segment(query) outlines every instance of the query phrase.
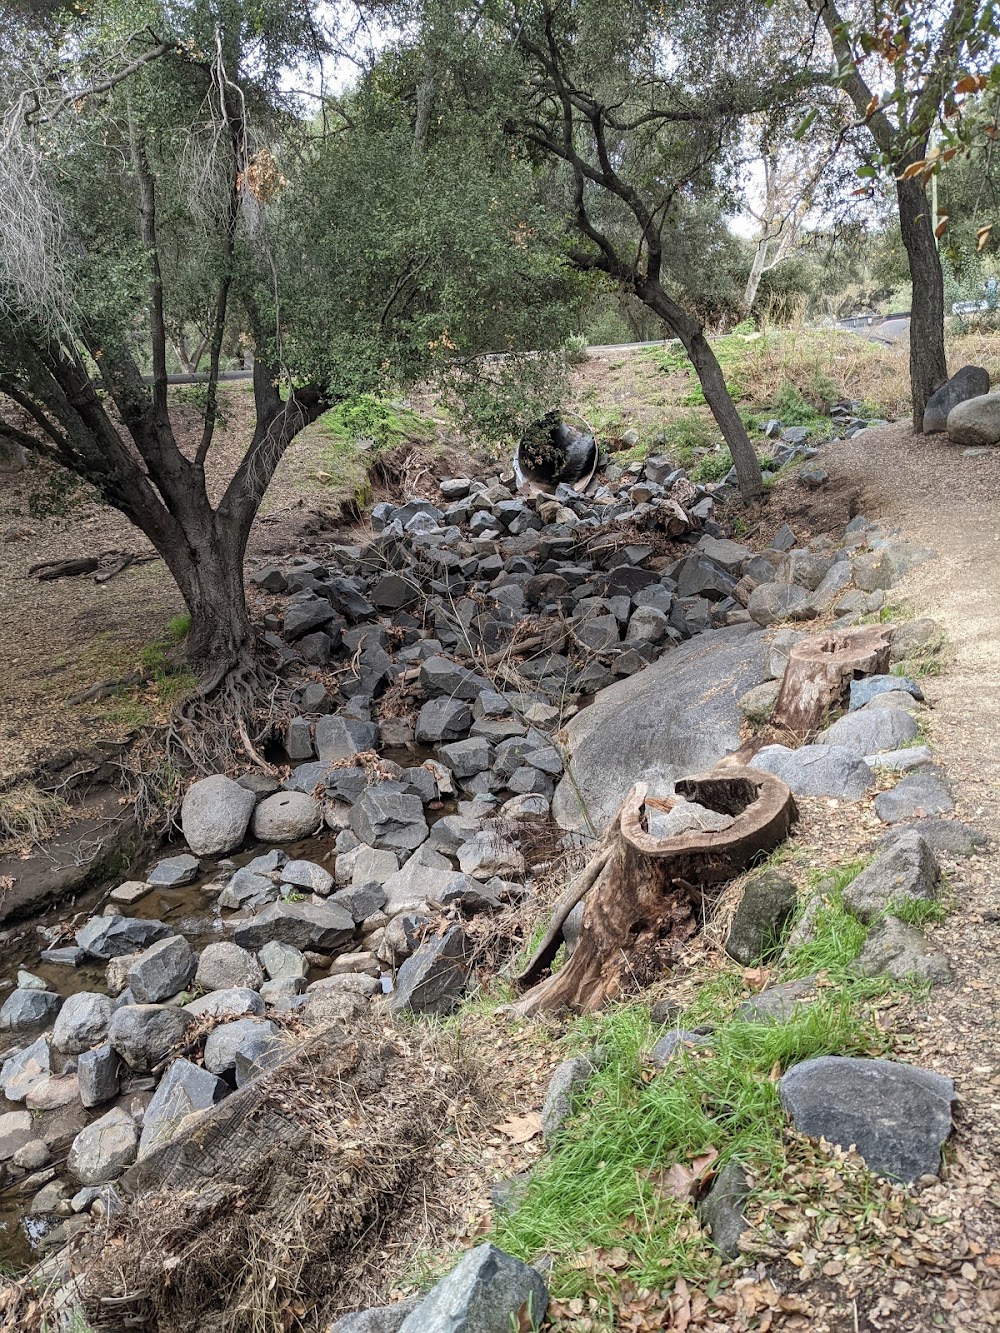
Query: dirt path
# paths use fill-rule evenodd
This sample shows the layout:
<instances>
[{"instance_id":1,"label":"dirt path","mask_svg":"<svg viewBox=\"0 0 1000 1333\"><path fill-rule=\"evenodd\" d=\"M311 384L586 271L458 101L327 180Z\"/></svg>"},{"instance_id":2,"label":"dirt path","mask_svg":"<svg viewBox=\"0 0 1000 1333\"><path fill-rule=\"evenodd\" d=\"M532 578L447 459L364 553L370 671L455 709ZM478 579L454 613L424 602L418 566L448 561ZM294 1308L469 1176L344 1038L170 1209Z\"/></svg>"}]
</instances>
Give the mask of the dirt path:
<instances>
[{"instance_id":1,"label":"dirt path","mask_svg":"<svg viewBox=\"0 0 1000 1333\"><path fill-rule=\"evenodd\" d=\"M933 548L937 556L916 568L891 597L942 623L949 637L945 673L922 683L932 708L930 736L954 792L957 817L988 832L993 846L984 856L945 864L955 909L931 934L949 957L957 980L914 1005L906 1024L917 1038L913 1061L955 1078L959 1095L950 1180L927 1199L928 1211L951 1214L955 1239L948 1262L908 1283L905 1275L878 1282L828 1323L830 1328L978 1330L1000 1326L998 1294L992 1289L996 1280L1000 1193L994 1173L1000 1132L1000 1053L997 1048L997 1009L1000 992L1000 865L993 849L1000 844L1000 594L1000 450L967 458L961 448L911 434L901 425L871 431L823 451L823 463L834 481L848 481L861 488L861 513L908 540Z\"/></svg>"}]
</instances>

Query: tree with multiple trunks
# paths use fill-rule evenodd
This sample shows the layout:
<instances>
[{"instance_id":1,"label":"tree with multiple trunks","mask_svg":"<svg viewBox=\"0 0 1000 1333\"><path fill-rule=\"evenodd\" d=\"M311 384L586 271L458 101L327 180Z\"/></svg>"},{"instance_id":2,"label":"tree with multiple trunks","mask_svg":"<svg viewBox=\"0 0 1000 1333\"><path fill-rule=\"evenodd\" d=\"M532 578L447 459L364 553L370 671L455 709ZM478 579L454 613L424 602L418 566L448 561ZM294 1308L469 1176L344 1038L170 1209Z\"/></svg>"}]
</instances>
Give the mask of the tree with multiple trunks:
<instances>
[{"instance_id":1,"label":"tree with multiple trunks","mask_svg":"<svg viewBox=\"0 0 1000 1333\"><path fill-rule=\"evenodd\" d=\"M7 107L0 133L0 395L17 408L0 413L0 435L81 477L145 533L175 579L191 615L186 654L199 682L201 732L232 731L232 719L255 718L254 699L271 690L247 611L242 570L257 510L289 441L328 406L348 395L475 367L480 353L558 343L565 334L562 274L542 240L547 224L534 203L530 170L513 159L501 132L482 117L451 124L443 101L436 124L419 132L416 154L407 53L389 52L363 68L345 105L323 101L323 116L285 90L296 63L320 64L334 48L327 8L312 1L195 0L183 7L123 1L117 6L84 7L0 40L0 77ZM219 485L209 465L219 422L219 383L225 339L235 328L252 349L255 426L236 470ZM206 308L206 370L199 437L189 445L178 436L168 393L169 336Z\"/></svg>"}]
</instances>

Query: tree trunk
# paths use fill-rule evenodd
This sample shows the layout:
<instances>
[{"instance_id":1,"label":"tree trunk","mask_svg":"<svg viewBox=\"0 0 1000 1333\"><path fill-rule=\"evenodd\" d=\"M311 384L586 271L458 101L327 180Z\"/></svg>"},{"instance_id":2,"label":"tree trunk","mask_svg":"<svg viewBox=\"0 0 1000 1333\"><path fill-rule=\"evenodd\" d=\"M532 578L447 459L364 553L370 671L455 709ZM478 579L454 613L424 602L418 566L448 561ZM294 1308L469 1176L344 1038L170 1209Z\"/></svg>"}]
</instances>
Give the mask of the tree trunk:
<instances>
[{"instance_id":1,"label":"tree trunk","mask_svg":"<svg viewBox=\"0 0 1000 1333\"><path fill-rule=\"evenodd\" d=\"M246 603L243 573L244 541L224 530L220 533L218 521L213 521L191 546L197 557L177 562L176 552L171 554L175 575L191 617L191 624L186 643L186 657L203 693L208 694L230 673L253 662L256 656L255 638Z\"/></svg>"},{"instance_id":2,"label":"tree trunk","mask_svg":"<svg viewBox=\"0 0 1000 1333\"><path fill-rule=\"evenodd\" d=\"M743 304L748 312L752 309L766 265L767 253L770 241L765 232L758 241L744 295Z\"/></svg>"},{"instance_id":3,"label":"tree trunk","mask_svg":"<svg viewBox=\"0 0 1000 1333\"><path fill-rule=\"evenodd\" d=\"M673 965L687 940L699 930L704 918L706 889L736 877L757 855L771 851L786 837L796 811L792 795L783 782L768 773L733 766L676 784L677 794L735 818L733 824L719 832L693 832L670 838L652 837L643 826L643 807L648 787L640 782L630 790L596 853L596 876L585 871L578 882L587 902L579 942L564 968L532 988L513 1008L520 1014L566 1009L591 1012L631 989L645 987ZM551 939L547 935L536 956L516 981L522 986L531 984L551 959Z\"/></svg>"},{"instance_id":4,"label":"tree trunk","mask_svg":"<svg viewBox=\"0 0 1000 1333\"><path fill-rule=\"evenodd\" d=\"M912 288L911 314L909 335L913 430L922 434L924 409L932 393L945 382L948 376L944 337L944 294L942 269L934 235L935 224L925 189L917 179L897 180L896 185L902 237L907 254ZM908 165L908 159L899 165L898 174Z\"/></svg>"},{"instance_id":5,"label":"tree trunk","mask_svg":"<svg viewBox=\"0 0 1000 1333\"><path fill-rule=\"evenodd\" d=\"M744 499L751 500L762 494L763 478L759 460L727 387L722 370L700 323L688 314L670 298L658 282L639 282L636 286L637 294L664 322L681 342L697 374L707 403L730 450L736 470L739 489Z\"/></svg>"}]
</instances>

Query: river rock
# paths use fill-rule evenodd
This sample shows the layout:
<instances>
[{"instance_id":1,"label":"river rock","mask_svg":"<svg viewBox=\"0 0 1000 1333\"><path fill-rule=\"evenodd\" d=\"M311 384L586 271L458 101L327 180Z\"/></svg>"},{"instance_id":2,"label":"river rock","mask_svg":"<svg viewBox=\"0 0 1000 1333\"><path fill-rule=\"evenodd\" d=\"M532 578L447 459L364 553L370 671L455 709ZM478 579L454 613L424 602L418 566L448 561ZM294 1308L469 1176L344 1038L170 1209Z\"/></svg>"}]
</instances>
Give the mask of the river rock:
<instances>
[{"instance_id":1,"label":"river rock","mask_svg":"<svg viewBox=\"0 0 1000 1333\"><path fill-rule=\"evenodd\" d=\"M353 759L356 755L378 749L378 725L369 721L353 719L338 715L326 715L317 721L315 731L316 749L321 762L330 763Z\"/></svg>"},{"instance_id":2,"label":"river rock","mask_svg":"<svg viewBox=\"0 0 1000 1333\"><path fill-rule=\"evenodd\" d=\"M194 881L200 872L200 861L194 856L186 853L164 859L157 863L147 876L147 881L152 887L167 888L182 887Z\"/></svg>"},{"instance_id":3,"label":"river rock","mask_svg":"<svg viewBox=\"0 0 1000 1333\"><path fill-rule=\"evenodd\" d=\"M954 1085L951 1079L923 1069L886 1060L831 1056L823 1056L794 1065L779 1081L779 1096L797 1131L846 1148L853 1144L871 1170L908 1184L923 1175L938 1175L942 1146L950 1131Z\"/></svg>"},{"instance_id":4,"label":"river rock","mask_svg":"<svg viewBox=\"0 0 1000 1333\"><path fill-rule=\"evenodd\" d=\"M83 991L69 996L63 1005L52 1032L52 1045L63 1054L79 1054L104 1041L112 1015L113 1005L111 999L105 994Z\"/></svg>"},{"instance_id":5,"label":"river rock","mask_svg":"<svg viewBox=\"0 0 1000 1333\"><path fill-rule=\"evenodd\" d=\"M329 1326L325 1333L398 1333L405 1318L419 1306L421 1297L415 1296L390 1306L383 1306L342 1316Z\"/></svg>"},{"instance_id":6,"label":"river rock","mask_svg":"<svg viewBox=\"0 0 1000 1333\"><path fill-rule=\"evenodd\" d=\"M104 915L91 918L76 934L77 943L89 956L105 961L144 949L155 942L172 934L171 928L160 921L143 918L114 915Z\"/></svg>"},{"instance_id":7,"label":"river rock","mask_svg":"<svg viewBox=\"0 0 1000 1333\"><path fill-rule=\"evenodd\" d=\"M764 627L783 621L813 619L817 613L808 592L795 584L771 582L758 585L750 595L747 609L753 621Z\"/></svg>"},{"instance_id":8,"label":"river rock","mask_svg":"<svg viewBox=\"0 0 1000 1333\"><path fill-rule=\"evenodd\" d=\"M730 1258L736 1258L740 1252L739 1239L748 1224L742 1207L749 1193L749 1185L743 1168L736 1162L728 1162L718 1173L708 1193L698 1206L698 1216L702 1226L709 1230L712 1242L718 1250Z\"/></svg>"},{"instance_id":9,"label":"river rock","mask_svg":"<svg viewBox=\"0 0 1000 1333\"><path fill-rule=\"evenodd\" d=\"M1000 393L992 392L969 398L953 407L948 414L946 428L948 437L951 443L968 446L991 446L1000 443Z\"/></svg>"},{"instance_id":10,"label":"river rock","mask_svg":"<svg viewBox=\"0 0 1000 1333\"><path fill-rule=\"evenodd\" d=\"M253 816L253 832L255 837L263 842L294 842L313 835L322 823L322 810L315 798L303 792L282 791L266 798L256 807Z\"/></svg>"},{"instance_id":11,"label":"river rock","mask_svg":"<svg viewBox=\"0 0 1000 1333\"><path fill-rule=\"evenodd\" d=\"M617 811L627 790L638 780L646 781L652 790L669 790L677 779L707 770L740 746L742 718L736 700L762 678L764 638L753 626L740 625L701 634L669 652L649 667L599 692L591 705L572 718L566 728L570 776L561 779L552 803L552 815L561 827L578 831L602 831Z\"/></svg>"},{"instance_id":12,"label":"river rock","mask_svg":"<svg viewBox=\"0 0 1000 1333\"><path fill-rule=\"evenodd\" d=\"M905 777L892 789L879 793L874 802L876 812L883 823L894 824L929 816L946 814L954 809L954 801L944 783L934 770L926 770L912 773Z\"/></svg>"},{"instance_id":13,"label":"river rock","mask_svg":"<svg viewBox=\"0 0 1000 1333\"><path fill-rule=\"evenodd\" d=\"M396 987L389 999L389 1010L396 1014L407 1012L431 1014L446 1014L455 1007L468 981L469 969L467 958L468 942L462 927L452 926L444 934L421 945L400 967L396 980Z\"/></svg>"},{"instance_id":14,"label":"river rock","mask_svg":"<svg viewBox=\"0 0 1000 1333\"><path fill-rule=\"evenodd\" d=\"M13 1033L29 1032L47 1026L57 1014L63 999L58 993L43 990L17 988L10 993L0 1009L0 1028Z\"/></svg>"},{"instance_id":15,"label":"river rock","mask_svg":"<svg viewBox=\"0 0 1000 1333\"><path fill-rule=\"evenodd\" d=\"M548 1290L538 1271L498 1249L490 1242L468 1252L451 1272L434 1286L399 1327L399 1333L508 1333L524 1315L529 1321L529 1327L540 1326L548 1305Z\"/></svg>"},{"instance_id":16,"label":"river rock","mask_svg":"<svg viewBox=\"0 0 1000 1333\"><path fill-rule=\"evenodd\" d=\"M251 952L230 941L220 941L206 946L198 959L195 980L196 984L204 990L211 991L242 987L257 990L264 980L263 968Z\"/></svg>"},{"instance_id":17,"label":"river rock","mask_svg":"<svg viewBox=\"0 0 1000 1333\"><path fill-rule=\"evenodd\" d=\"M769 772L782 779L796 796L831 797L853 802L861 800L874 782L871 771L862 758L852 750L833 744L814 744L792 750L780 745L764 746L750 761L749 766Z\"/></svg>"},{"instance_id":18,"label":"river rock","mask_svg":"<svg viewBox=\"0 0 1000 1333\"><path fill-rule=\"evenodd\" d=\"M595 1069L594 1063L588 1057L576 1056L563 1061L555 1069L548 1084L541 1114L542 1136L547 1145L553 1143L573 1113Z\"/></svg>"},{"instance_id":19,"label":"river rock","mask_svg":"<svg viewBox=\"0 0 1000 1333\"><path fill-rule=\"evenodd\" d=\"M22 1102L30 1090L48 1078L51 1071L51 1055L48 1039L42 1036L22 1051L6 1060L0 1069L0 1090L9 1102Z\"/></svg>"},{"instance_id":20,"label":"river rock","mask_svg":"<svg viewBox=\"0 0 1000 1333\"><path fill-rule=\"evenodd\" d=\"M119 1057L108 1041L99 1046L81 1053L77 1066L81 1104L87 1108L95 1107L118 1095L120 1090Z\"/></svg>"},{"instance_id":21,"label":"river rock","mask_svg":"<svg viewBox=\"0 0 1000 1333\"><path fill-rule=\"evenodd\" d=\"M115 1107L79 1132L70 1147L67 1163L68 1172L82 1185L97 1185L116 1180L135 1160L139 1142L138 1128L130 1115L122 1107Z\"/></svg>"},{"instance_id":22,"label":"river rock","mask_svg":"<svg viewBox=\"0 0 1000 1333\"><path fill-rule=\"evenodd\" d=\"M274 1036L269 1030L274 1024L256 1024L256 1031L246 1034L234 1051L234 1074L237 1088L241 1088L253 1079L277 1066L289 1052L289 1045L280 1035Z\"/></svg>"},{"instance_id":23,"label":"river rock","mask_svg":"<svg viewBox=\"0 0 1000 1333\"><path fill-rule=\"evenodd\" d=\"M0 1161L6 1161L12 1158L18 1151L35 1138L34 1120L30 1112L25 1110L8 1112L0 1115Z\"/></svg>"},{"instance_id":24,"label":"river rock","mask_svg":"<svg viewBox=\"0 0 1000 1333\"><path fill-rule=\"evenodd\" d=\"M869 921L890 910L894 904L911 901L935 901L939 893L940 871L933 852L917 831L907 830L883 846L872 861L843 891L842 900L846 909L863 921Z\"/></svg>"},{"instance_id":25,"label":"river rock","mask_svg":"<svg viewBox=\"0 0 1000 1333\"><path fill-rule=\"evenodd\" d=\"M185 988L194 975L197 964L197 957L184 937L180 935L171 935L147 948L130 967L127 974L128 983L137 1004L156 1004L175 995Z\"/></svg>"},{"instance_id":26,"label":"river rock","mask_svg":"<svg viewBox=\"0 0 1000 1333\"><path fill-rule=\"evenodd\" d=\"M219 857L237 848L243 841L256 803L253 793L225 775L217 774L195 781L185 793L181 810L181 827L185 839L196 856Z\"/></svg>"},{"instance_id":27,"label":"river rock","mask_svg":"<svg viewBox=\"0 0 1000 1333\"><path fill-rule=\"evenodd\" d=\"M255 1043L262 1036L274 1040L280 1037L279 1029L272 1021L245 1018L219 1026L210 1033L205 1043L204 1058L205 1069L216 1075L225 1076L235 1071L236 1055L249 1041Z\"/></svg>"},{"instance_id":28,"label":"river rock","mask_svg":"<svg viewBox=\"0 0 1000 1333\"><path fill-rule=\"evenodd\" d=\"M112 1016L108 1031L110 1044L132 1070L138 1072L147 1072L162 1061L174 1047L180 1044L188 1027L194 1020L191 1014L179 1008L158 1004L130 1004L117 1009Z\"/></svg>"},{"instance_id":29,"label":"river rock","mask_svg":"<svg viewBox=\"0 0 1000 1333\"><path fill-rule=\"evenodd\" d=\"M907 712L902 709L884 707L873 710L866 709L843 716L817 737L817 743L840 746L862 757L885 751L898 750L917 737L920 729L917 721Z\"/></svg>"},{"instance_id":30,"label":"river rock","mask_svg":"<svg viewBox=\"0 0 1000 1333\"><path fill-rule=\"evenodd\" d=\"M925 407L922 426L924 434L944 432L948 427L948 419L952 410L962 403L988 394L990 389L990 376L986 369L973 365L965 365L930 396Z\"/></svg>"},{"instance_id":31,"label":"river rock","mask_svg":"<svg viewBox=\"0 0 1000 1333\"><path fill-rule=\"evenodd\" d=\"M171 1140L184 1118L193 1112L208 1109L228 1093L229 1087L207 1067L202 1068L181 1057L171 1062L145 1111L137 1155L140 1160ZM218 1033L226 1030L226 1026L213 1030L209 1037L208 1042Z\"/></svg>"},{"instance_id":32,"label":"river rock","mask_svg":"<svg viewBox=\"0 0 1000 1333\"><path fill-rule=\"evenodd\" d=\"M797 905L797 890L794 881L773 871L763 871L750 877L746 884L742 898L734 916L725 948L730 957L745 966L754 966L780 947L783 932Z\"/></svg>"},{"instance_id":33,"label":"river rock","mask_svg":"<svg viewBox=\"0 0 1000 1333\"><path fill-rule=\"evenodd\" d=\"M420 665L419 683L429 697L442 696L455 699L474 700L483 691L493 691L493 686L489 681L470 670L442 656L431 656Z\"/></svg>"},{"instance_id":34,"label":"river rock","mask_svg":"<svg viewBox=\"0 0 1000 1333\"><path fill-rule=\"evenodd\" d=\"M185 1012L196 1017L207 1015L220 1018L262 1014L265 1007L263 995L257 990L246 987L231 987L211 991L184 1006Z\"/></svg>"},{"instance_id":35,"label":"river rock","mask_svg":"<svg viewBox=\"0 0 1000 1333\"><path fill-rule=\"evenodd\" d=\"M412 851L427 839L428 833L422 802L418 796L406 794L399 783L383 782L368 788L352 808L350 820L352 829L361 841L375 848L396 851Z\"/></svg>"},{"instance_id":36,"label":"river rock","mask_svg":"<svg viewBox=\"0 0 1000 1333\"><path fill-rule=\"evenodd\" d=\"M355 922L349 913L334 903L327 901L322 903L301 903L277 902L264 907L250 920L237 923L234 933L235 942L246 949L256 950L275 940L300 949L317 949L328 953L344 945L354 934Z\"/></svg>"},{"instance_id":37,"label":"river rock","mask_svg":"<svg viewBox=\"0 0 1000 1333\"><path fill-rule=\"evenodd\" d=\"M856 965L862 975L870 977L886 975L898 981L914 979L934 985L948 983L954 978L947 960L941 951L931 948L921 930L890 915L872 927Z\"/></svg>"},{"instance_id":38,"label":"river rock","mask_svg":"<svg viewBox=\"0 0 1000 1333\"><path fill-rule=\"evenodd\" d=\"M882 674L859 678L850 683L849 710L854 711L865 706L878 696L890 693L902 692L910 695L916 701L923 702L924 698L923 691L917 682L906 677Z\"/></svg>"},{"instance_id":39,"label":"river rock","mask_svg":"<svg viewBox=\"0 0 1000 1333\"><path fill-rule=\"evenodd\" d=\"M275 980L306 978L308 968L303 952L292 946L276 941L270 941L260 949L258 957L269 978Z\"/></svg>"}]
</instances>

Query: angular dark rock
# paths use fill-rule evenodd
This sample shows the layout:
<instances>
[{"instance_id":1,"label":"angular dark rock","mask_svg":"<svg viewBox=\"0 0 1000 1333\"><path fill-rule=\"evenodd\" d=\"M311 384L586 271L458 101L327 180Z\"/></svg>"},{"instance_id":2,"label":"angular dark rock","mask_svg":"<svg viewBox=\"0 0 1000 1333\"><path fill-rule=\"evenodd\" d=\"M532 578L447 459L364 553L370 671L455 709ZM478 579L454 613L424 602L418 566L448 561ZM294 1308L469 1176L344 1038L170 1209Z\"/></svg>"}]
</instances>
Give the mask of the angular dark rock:
<instances>
[{"instance_id":1,"label":"angular dark rock","mask_svg":"<svg viewBox=\"0 0 1000 1333\"><path fill-rule=\"evenodd\" d=\"M396 980L396 987L389 999L389 1010L396 1014L404 1012L443 1014L450 1012L458 1002L468 980L468 940L460 926L452 926L444 934L420 946L400 967Z\"/></svg>"},{"instance_id":2,"label":"angular dark rock","mask_svg":"<svg viewBox=\"0 0 1000 1333\"><path fill-rule=\"evenodd\" d=\"M783 930L797 906L797 892L795 882L774 871L763 871L750 877L734 917L725 947L728 955L745 966L754 966L780 947Z\"/></svg>"}]
</instances>

